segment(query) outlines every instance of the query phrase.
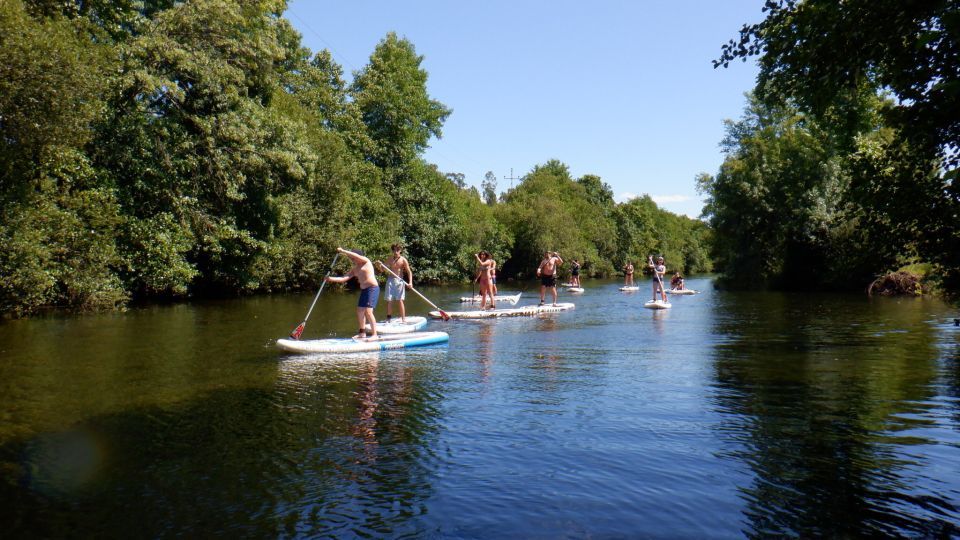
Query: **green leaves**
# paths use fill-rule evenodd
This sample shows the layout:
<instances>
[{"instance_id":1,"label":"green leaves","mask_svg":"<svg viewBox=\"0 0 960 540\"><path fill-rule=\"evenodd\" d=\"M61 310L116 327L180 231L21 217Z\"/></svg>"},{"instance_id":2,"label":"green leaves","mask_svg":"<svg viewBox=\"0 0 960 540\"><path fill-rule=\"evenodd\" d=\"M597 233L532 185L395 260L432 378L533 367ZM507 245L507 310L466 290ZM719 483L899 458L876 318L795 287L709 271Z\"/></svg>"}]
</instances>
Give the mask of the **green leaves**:
<instances>
[{"instance_id":1,"label":"green leaves","mask_svg":"<svg viewBox=\"0 0 960 540\"><path fill-rule=\"evenodd\" d=\"M370 157L378 166L386 168L399 166L411 160L425 150L430 137L441 137L441 126L451 111L441 103L430 98L426 90L427 72L420 67L423 57L416 55L413 44L391 32L377 46L370 58L369 64L355 74L350 93L376 146Z\"/></svg>"}]
</instances>

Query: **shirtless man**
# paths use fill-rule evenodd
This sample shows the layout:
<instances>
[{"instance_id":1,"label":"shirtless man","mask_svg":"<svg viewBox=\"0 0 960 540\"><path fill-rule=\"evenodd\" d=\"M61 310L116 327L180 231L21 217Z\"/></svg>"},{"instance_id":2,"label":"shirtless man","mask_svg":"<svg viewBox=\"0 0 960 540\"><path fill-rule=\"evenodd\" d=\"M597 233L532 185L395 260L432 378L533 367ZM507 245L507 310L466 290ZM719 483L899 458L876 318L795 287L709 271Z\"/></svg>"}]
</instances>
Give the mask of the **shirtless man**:
<instances>
[{"instance_id":1,"label":"shirtless man","mask_svg":"<svg viewBox=\"0 0 960 540\"><path fill-rule=\"evenodd\" d=\"M625 286L634 286L633 273L634 275L634 267L630 261L624 266L625 278Z\"/></svg>"},{"instance_id":2,"label":"shirtless man","mask_svg":"<svg viewBox=\"0 0 960 540\"><path fill-rule=\"evenodd\" d=\"M399 244L391 245L392 255L390 259L388 259L387 266L393 273L400 277L389 276L387 280L385 297L387 301L387 322L390 323L392 316L392 306L394 302L398 302L401 321L405 323L405 291L407 287L412 288L413 277L412 272L407 259L401 255L403 247ZM405 274L407 277L407 281L402 280Z\"/></svg>"},{"instance_id":3,"label":"shirtless man","mask_svg":"<svg viewBox=\"0 0 960 540\"><path fill-rule=\"evenodd\" d=\"M550 287L552 292L553 305L557 305L556 273L557 267L564 263L557 252L553 252L547 251L536 272L537 277L541 279L540 296L540 305L544 305L545 292L547 287Z\"/></svg>"},{"instance_id":4,"label":"shirtless man","mask_svg":"<svg viewBox=\"0 0 960 540\"><path fill-rule=\"evenodd\" d=\"M338 247L337 251L347 256L351 261L353 265L347 275L340 277L327 276L327 282L344 283L356 277L361 287L361 291L357 309L357 318L359 330L354 339L361 339L366 337L365 324L369 323L371 330L371 337L377 337L376 320L374 314L374 309L377 305L379 294L379 288L371 261L365 257L361 250L348 250Z\"/></svg>"}]
</instances>

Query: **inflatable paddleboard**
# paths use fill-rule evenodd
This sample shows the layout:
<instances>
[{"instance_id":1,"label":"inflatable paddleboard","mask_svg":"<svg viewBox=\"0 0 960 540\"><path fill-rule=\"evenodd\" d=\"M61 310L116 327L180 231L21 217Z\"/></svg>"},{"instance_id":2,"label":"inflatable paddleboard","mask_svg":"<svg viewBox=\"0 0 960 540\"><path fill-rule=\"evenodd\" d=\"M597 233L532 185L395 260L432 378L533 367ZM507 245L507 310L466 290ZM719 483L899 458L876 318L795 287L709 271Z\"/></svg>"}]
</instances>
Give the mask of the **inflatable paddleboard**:
<instances>
[{"instance_id":1,"label":"inflatable paddleboard","mask_svg":"<svg viewBox=\"0 0 960 540\"><path fill-rule=\"evenodd\" d=\"M630 292L637 291L641 288L638 286L624 286L619 288L620 291Z\"/></svg>"},{"instance_id":2,"label":"inflatable paddleboard","mask_svg":"<svg viewBox=\"0 0 960 540\"><path fill-rule=\"evenodd\" d=\"M519 301L522 292L515 295L498 295L494 297L496 302L508 302L514 304ZM461 297L460 300L461 303L481 303L481 295L476 295L472 297Z\"/></svg>"},{"instance_id":3,"label":"inflatable paddleboard","mask_svg":"<svg viewBox=\"0 0 960 540\"><path fill-rule=\"evenodd\" d=\"M575 304L571 303L559 303L556 305L546 304L542 306L535 305L513 308L509 308L490 310L481 310L461 311L445 312L449 317L457 319L478 319L503 317L534 316L543 313L549 313L570 310L575 308ZM439 311L432 311L428 314L434 318L440 318L442 317Z\"/></svg>"},{"instance_id":4,"label":"inflatable paddleboard","mask_svg":"<svg viewBox=\"0 0 960 540\"><path fill-rule=\"evenodd\" d=\"M385 321L377 321L377 327L378 334L394 334L411 333L423 329L427 323L427 318L419 316L407 316L405 322L401 322L400 318L392 319L389 323ZM370 327L368 323L365 327L370 332Z\"/></svg>"},{"instance_id":5,"label":"inflatable paddleboard","mask_svg":"<svg viewBox=\"0 0 960 540\"><path fill-rule=\"evenodd\" d=\"M672 304L668 302L664 302L661 300L651 301L647 301L644 305L645 308L652 309L668 309L672 307Z\"/></svg>"},{"instance_id":6,"label":"inflatable paddleboard","mask_svg":"<svg viewBox=\"0 0 960 540\"><path fill-rule=\"evenodd\" d=\"M582 293L586 290L585 289L581 287L570 287L566 290L571 293Z\"/></svg>"},{"instance_id":7,"label":"inflatable paddleboard","mask_svg":"<svg viewBox=\"0 0 960 540\"><path fill-rule=\"evenodd\" d=\"M686 295L691 295L696 294L700 291L689 289L680 289L678 290L673 289L665 291L667 294Z\"/></svg>"},{"instance_id":8,"label":"inflatable paddleboard","mask_svg":"<svg viewBox=\"0 0 960 540\"><path fill-rule=\"evenodd\" d=\"M296 353L347 353L389 350L444 343L450 339L446 332L414 332L416 333L403 334L381 335L375 338L358 339L344 338L309 340L278 339L276 343L279 348L285 351Z\"/></svg>"},{"instance_id":9,"label":"inflatable paddleboard","mask_svg":"<svg viewBox=\"0 0 960 540\"><path fill-rule=\"evenodd\" d=\"M567 288L575 287L575 285L573 283L568 282L560 284L561 287L569 287Z\"/></svg>"}]
</instances>

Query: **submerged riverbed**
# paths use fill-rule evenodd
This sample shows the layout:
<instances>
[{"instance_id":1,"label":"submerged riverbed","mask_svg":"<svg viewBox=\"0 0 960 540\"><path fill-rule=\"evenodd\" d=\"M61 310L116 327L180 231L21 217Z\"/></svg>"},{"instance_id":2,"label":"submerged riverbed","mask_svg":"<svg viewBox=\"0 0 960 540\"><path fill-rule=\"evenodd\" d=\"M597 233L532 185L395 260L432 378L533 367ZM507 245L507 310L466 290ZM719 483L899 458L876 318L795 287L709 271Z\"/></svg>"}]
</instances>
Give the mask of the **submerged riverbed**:
<instances>
[{"instance_id":1,"label":"submerged riverbed","mask_svg":"<svg viewBox=\"0 0 960 540\"><path fill-rule=\"evenodd\" d=\"M672 298L672 310L641 309L650 296L648 280L636 294L619 292L615 281L585 281L586 293L560 297L577 304L576 310L528 318L430 323L426 329L450 332L449 345L369 354L296 356L279 353L272 344L299 324L313 295L287 295L136 309L125 313L12 321L0 324L0 521L11 537L371 537L539 538L588 537L736 538L746 536L939 537L960 536L960 330L951 323L958 312L935 299L714 291L709 280L693 278L687 284L702 294ZM355 294L324 292L302 337L349 336L355 329ZM461 288L423 288L424 293L446 310L460 309ZM502 294L528 287L518 305L537 302L533 283L501 286ZM409 313L425 315L427 305L408 297Z\"/></svg>"}]
</instances>

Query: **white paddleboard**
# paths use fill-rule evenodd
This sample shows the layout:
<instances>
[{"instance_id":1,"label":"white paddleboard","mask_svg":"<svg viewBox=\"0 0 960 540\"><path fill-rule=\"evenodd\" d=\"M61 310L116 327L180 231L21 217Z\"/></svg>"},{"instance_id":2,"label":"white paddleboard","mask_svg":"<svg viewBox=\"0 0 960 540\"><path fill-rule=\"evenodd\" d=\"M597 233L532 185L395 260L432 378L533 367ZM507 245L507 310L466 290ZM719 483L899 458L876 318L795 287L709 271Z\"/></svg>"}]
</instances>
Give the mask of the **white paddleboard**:
<instances>
[{"instance_id":1,"label":"white paddleboard","mask_svg":"<svg viewBox=\"0 0 960 540\"><path fill-rule=\"evenodd\" d=\"M512 304L516 304L519 300L522 292L515 295L498 295L494 297L496 302L507 302ZM482 299L480 295L476 295L472 297L461 297L460 300L461 303L480 303Z\"/></svg>"},{"instance_id":2,"label":"white paddleboard","mask_svg":"<svg viewBox=\"0 0 960 540\"><path fill-rule=\"evenodd\" d=\"M684 295L691 295L696 294L700 291L689 289L672 289L666 291L667 294Z\"/></svg>"},{"instance_id":3,"label":"white paddleboard","mask_svg":"<svg viewBox=\"0 0 960 540\"><path fill-rule=\"evenodd\" d=\"M385 334L394 334L411 333L423 329L427 323L427 318L420 316L407 316L405 323L398 318L391 319L391 322L381 321L377 321L377 332ZM370 331L370 326L368 323L365 327L367 331Z\"/></svg>"},{"instance_id":4,"label":"white paddleboard","mask_svg":"<svg viewBox=\"0 0 960 540\"><path fill-rule=\"evenodd\" d=\"M535 305L491 310L449 311L445 313L450 317L456 319L476 319L525 316L534 316L541 313L549 313L570 310L575 308L575 304L571 303L559 303L556 305L546 304L542 306ZM428 314L434 318L441 318L442 316L439 311L432 311Z\"/></svg>"},{"instance_id":5,"label":"white paddleboard","mask_svg":"<svg viewBox=\"0 0 960 540\"><path fill-rule=\"evenodd\" d=\"M650 300L652 301L647 301L644 305L645 308L652 309L668 309L672 307L672 304L668 302L664 302L661 300Z\"/></svg>"},{"instance_id":6,"label":"white paddleboard","mask_svg":"<svg viewBox=\"0 0 960 540\"><path fill-rule=\"evenodd\" d=\"M450 339L446 332L417 332L415 333L403 334L381 335L376 338L355 339L349 338L340 338L308 340L278 339L276 343L278 348L288 352L299 353L350 353L388 350L444 343Z\"/></svg>"},{"instance_id":7,"label":"white paddleboard","mask_svg":"<svg viewBox=\"0 0 960 540\"><path fill-rule=\"evenodd\" d=\"M641 288L638 286L624 286L619 288L620 291L630 292L637 291Z\"/></svg>"},{"instance_id":8,"label":"white paddleboard","mask_svg":"<svg viewBox=\"0 0 960 540\"><path fill-rule=\"evenodd\" d=\"M581 287L570 287L566 290L571 293L582 293L586 290L585 289Z\"/></svg>"}]
</instances>

